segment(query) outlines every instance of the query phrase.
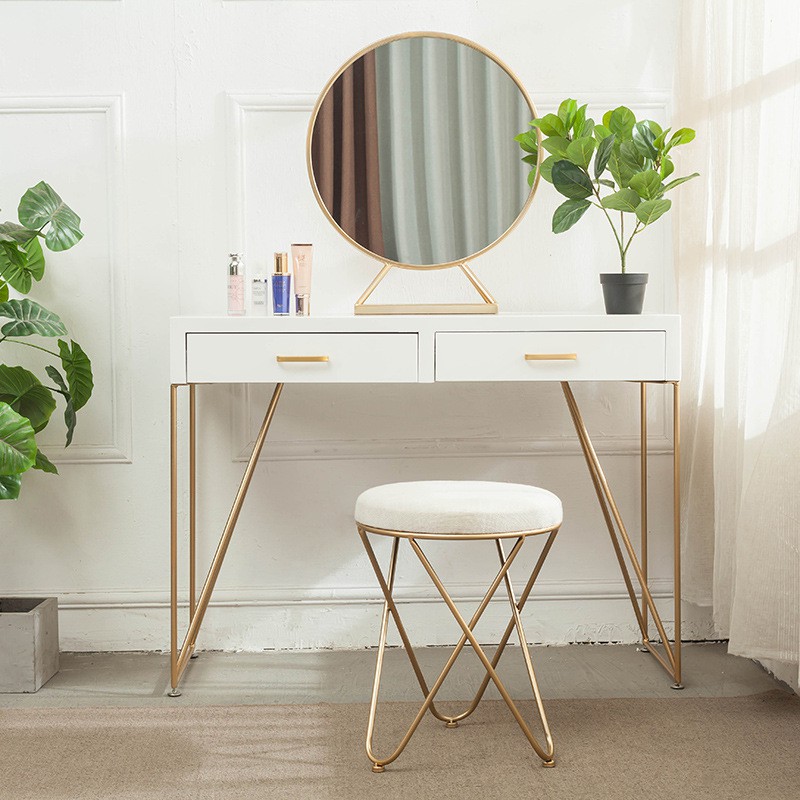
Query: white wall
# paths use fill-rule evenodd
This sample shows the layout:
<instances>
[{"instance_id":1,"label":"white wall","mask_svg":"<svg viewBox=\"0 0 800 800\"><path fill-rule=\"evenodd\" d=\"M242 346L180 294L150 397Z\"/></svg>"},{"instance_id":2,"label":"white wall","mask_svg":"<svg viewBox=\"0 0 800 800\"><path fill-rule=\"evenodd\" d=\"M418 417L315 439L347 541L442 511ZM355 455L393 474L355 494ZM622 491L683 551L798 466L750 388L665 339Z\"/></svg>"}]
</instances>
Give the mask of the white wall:
<instances>
[{"instance_id":1,"label":"white wall","mask_svg":"<svg viewBox=\"0 0 800 800\"><path fill-rule=\"evenodd\" d=\"M309 111L317 93L344 59L370 41L405 30L444 30L475 39L515 68L543 113L567 95L589 102L595 113L622 103L660 120L669 119L676 24L674 4L639 0L547 3L529 0L406 2L342 0L64 0L56 2L0 2L0 56L0 207L10 212L24 188L46 178L83 217L86 239L70 253L51 256L49 280L37 297L61 312L95 362L97 393L82 415L74 448L62 453L54 425L51 454L62 476L26 475L21 501L0 507L0 587L4 593L59 594L63 649L162 649L167 645L168 521L167 319L171 314L223 312L226 253L242 248L250 269L267 268L272 252L300 239L316 243L315 313L347 313L377 267L331 231L314 201L305 173L304 146ZM354 647L375 641L377 589L351 522L354 497L372 483L409 478L491 478L541 483L565 498L567 520L544 574L530 629L540 641L636 640L633 618L557 386L288 387L245 508L199 646L209 648ZM474 266L506 311L601 311L598 272L614 268L615 247L602 219L588 217L565 237L552 236L549 219L557 201L551 186L544 186L518 231ZM266 390L217 387L200 391L201 555L210 557L263 408ZM636 388L583 385L576 389L624 512L637 532ZM670 459L656 454L651 467L652 574L656 592L670 588ZM671 310L670 224L664 222L640 238L630 264L652 273L646 311ZM423 576L407 561L400 572L406 596L418 599L409 612L416 641L452 641L454 629L431 605ZM470 296L453 273L393 275L379 291L404 300ZM490 551L440 553L460 597L474 598L493 564ZM670 441L664 396L654 389L651 448L664 452ZM691 615L688 637L708 632L704 614ZM487 639L506 620L499 606L485 626Z\"/></svg>"}]
</instances>

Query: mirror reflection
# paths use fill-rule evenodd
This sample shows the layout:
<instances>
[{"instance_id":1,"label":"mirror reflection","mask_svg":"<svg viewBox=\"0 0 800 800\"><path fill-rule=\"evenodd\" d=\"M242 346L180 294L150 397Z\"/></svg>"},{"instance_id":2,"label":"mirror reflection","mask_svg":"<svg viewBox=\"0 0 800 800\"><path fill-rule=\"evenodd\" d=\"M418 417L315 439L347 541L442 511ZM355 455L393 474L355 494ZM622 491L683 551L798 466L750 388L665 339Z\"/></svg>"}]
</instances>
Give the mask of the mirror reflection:
<instances>
[{"instance_id":1,"label":"mirror reflection","mask_svg":"<svg viewBox=\"0 0 800 800\"><path fill-rule=\"evenodd\" d=\"M515 135L526 128L533 111L513 78L498 63L472 47L449 39L422 36L391 41L375 48L347 67L330 88L320 106L311 135L311 168L320 199L335 222L350 238L379 258L408 265L427 266L464 261L492 244L513 225L528 200L527 165L521 162Z\"/></svg>"}]
</instances>

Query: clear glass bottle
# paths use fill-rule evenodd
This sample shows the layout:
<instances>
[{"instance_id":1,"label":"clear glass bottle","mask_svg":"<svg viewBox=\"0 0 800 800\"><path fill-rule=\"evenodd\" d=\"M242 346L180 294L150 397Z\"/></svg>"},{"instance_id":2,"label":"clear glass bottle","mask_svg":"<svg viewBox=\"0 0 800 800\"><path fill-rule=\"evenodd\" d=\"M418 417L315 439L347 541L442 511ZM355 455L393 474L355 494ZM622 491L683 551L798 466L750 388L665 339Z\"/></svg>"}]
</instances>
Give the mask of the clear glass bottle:
<instances>
[{"instance_id":1,"label":"clear glass bottle","mask_svg":"<svg viewBox=\"0 0 800 800\"><path fill-rule=\"evenodd\" d=\"M245 314L245 282L244 267L241 254L235 253L229 254L230 260L228 268L227 291L227 314L233 316L241 316Z\"/></svg>"}]
</instances>

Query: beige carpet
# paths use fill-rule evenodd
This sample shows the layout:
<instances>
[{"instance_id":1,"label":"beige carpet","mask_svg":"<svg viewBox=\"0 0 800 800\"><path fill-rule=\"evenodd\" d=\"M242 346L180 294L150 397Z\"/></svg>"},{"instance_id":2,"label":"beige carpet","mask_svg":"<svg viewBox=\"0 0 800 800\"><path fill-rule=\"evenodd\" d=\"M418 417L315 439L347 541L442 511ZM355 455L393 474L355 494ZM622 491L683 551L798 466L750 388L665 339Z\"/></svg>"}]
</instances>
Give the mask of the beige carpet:
<instances>
[{"instance_id":1,"label":"beige carpet","mask_svg":"<svg viewBox=\"0 0 800 800\"><path fill-rule=\"evenodd\" d=\"M558 767L543 770L504 705L497 701L486 701L471 720L452 731L430 718L424 721L405 753L381 775L372 774L362 748L367 707L359 705L195 707L175 705L174 709L60 709L0 711L0 799L5 800L165 800L169 797L189 800L294 799L428 798L445 799L558 798L602 800L686 799L791 800L800 796L800 699L777 691L754 696L713 699L556 700L546 704L556 740ZM388 749L416 708L410 703L385 704L379 740Z\"/></svg>"}]
</instances>

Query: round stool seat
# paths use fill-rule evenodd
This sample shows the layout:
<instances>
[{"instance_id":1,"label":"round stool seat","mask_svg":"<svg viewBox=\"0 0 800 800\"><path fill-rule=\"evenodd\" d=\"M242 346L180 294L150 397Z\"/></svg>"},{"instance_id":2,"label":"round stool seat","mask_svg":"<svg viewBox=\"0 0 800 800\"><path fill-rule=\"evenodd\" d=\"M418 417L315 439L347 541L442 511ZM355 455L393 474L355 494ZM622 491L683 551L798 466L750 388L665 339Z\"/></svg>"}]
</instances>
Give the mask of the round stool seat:
<instances>
[{"instance_id":1,"label":"round stool seat","mask_svg":"<svg viewBox=\"0 0 800 800\"><path fill-rule=\"evenodd\" d=\"M419 481L388 484L371 488L363 492L356 501L355 518L357 523L371 528L417 534L461 535L508 534L557 528L561 523L563 514L561 500L550 491L534 486L510 483L481 481Z\"/></svg>"}]
</instances>

